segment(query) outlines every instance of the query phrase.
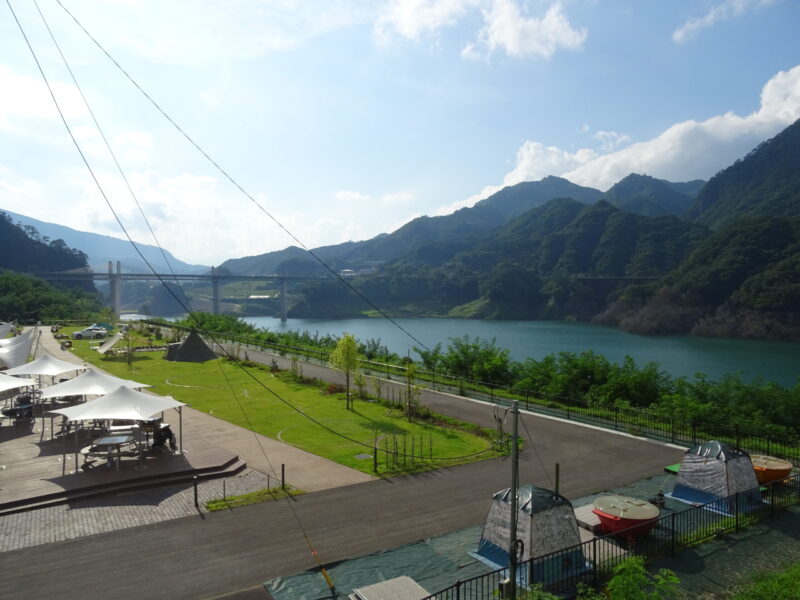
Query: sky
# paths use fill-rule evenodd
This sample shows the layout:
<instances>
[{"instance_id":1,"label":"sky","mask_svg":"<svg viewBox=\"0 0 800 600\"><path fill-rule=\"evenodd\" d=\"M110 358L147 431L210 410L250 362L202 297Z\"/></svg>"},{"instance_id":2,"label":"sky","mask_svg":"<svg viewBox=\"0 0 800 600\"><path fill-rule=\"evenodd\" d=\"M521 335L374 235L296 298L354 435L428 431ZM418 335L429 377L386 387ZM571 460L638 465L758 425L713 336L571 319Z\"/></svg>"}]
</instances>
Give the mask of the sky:
<instances>
[{"instance_id":1,"label":"sky","mask_svg":"<svg viewBox=\"0 0 800 600\"><path fill-rule=\"evenodd\" d=\"M303 243L310 248L389 233L419 215L444 215L486 197L505 186L555 175L604 191L631 172L677 181L709 178L800 117L800 3L795 0L559 0L60 0L62 4L133 78L244 191L246 195L172 127L53 0L34 0L8 0L32 45L73 134L93 172L88 171L67 132L7 3L0 4L0 208L85 231L124 237L112 208L135 241L154 243L137 201L160 243L184 262L210 265ZM80 87L76 87L44 23L48 25ZM130 185L129 191L103 141L105 136Z\"/></svg>"}]
</instances>

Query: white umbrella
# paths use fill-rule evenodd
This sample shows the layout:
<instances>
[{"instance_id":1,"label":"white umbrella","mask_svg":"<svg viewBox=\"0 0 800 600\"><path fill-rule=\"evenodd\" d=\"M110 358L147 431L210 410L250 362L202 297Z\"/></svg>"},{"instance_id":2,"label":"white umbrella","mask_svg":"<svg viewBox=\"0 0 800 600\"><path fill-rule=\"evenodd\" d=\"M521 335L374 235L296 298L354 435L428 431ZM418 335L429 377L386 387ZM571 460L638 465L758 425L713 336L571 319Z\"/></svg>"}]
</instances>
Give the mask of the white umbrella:
<instances>
[{"instance_id":1,"label":"white umbrella","mask_svg":"<svg viewBox=\"0 0 800 600\"><path fill-rule=\"evenodd\" d=\"M33 337L28 337L19 343L8 346L0 347L0 363L5 366L11 368L15 368L25 364L32 348L34 339Z\"/></svg>"},{"instance_id":2,"label":"white umbrella","mask_svg":"<svg viewBox=\"0 0 800 600\"><path fill-rule=\"evenodd\" d=\"M0 336L6 336L13 328L13 324L11 323L3 322L1 323L0 324Z\"/></svg>"},{"instance_id":3,"label":"white umbrella","mask_svg":"<svg viewBox=\"0 0 800 600\"><path fill-rule=\"evenodd\" d=\"M111 393L96 399L76 406L51 411L66 416L69 421L98 420L148 420L158 413L168 409L182 407L186 403L179 402L170 397L156 396L139 392L124 386L120 386Z\"/></svg>"},{"instance_id":4,"label":"white umbrella","mask_svg":"<svg viewBox=\"0 0 800 600\"><path fill-rule=\"evenodd\" d=\"M95 395L100 396L108 394L121 386L132 388L152 387L150 385L130 380L122 379L96 370L89 367L86 372L69 380L43 389L41 395L42 399L75 395Z\"/></svg>"},{"instance_id":5,"label":"white umbrella","mask_svg":"<svg viewBox=\"0 0 800 600\"><path fill-rule=\"evenodd\" d=\"M35 383L31 381L8 376L0 372L0 392L3 392L29 386Z\"/></svg>"},{"instance_id":6,"label":"white umbrella","mask_svg":"<svg viewBox=\"0 0 800 600\"><path fill-rule=\"evenodd\" d=\"M15 345L26 342L31 336L34 330L30 328L20 335L16 336L10 338L0 339L0 347L6 347Z\"/></svg>"},{"instance_id":7,"label":"white umbrella","mask_svg":"<svg viewBox=\"0 0 800 600\"><path fill-rule=\"evenodd\" d=\"M69 371L82 370L87 367L55 358L49 355L43 355L29 363L18 366L7 370L5 374L14 375L44 375L55 376Z\"/></svg>"}]
</instances>

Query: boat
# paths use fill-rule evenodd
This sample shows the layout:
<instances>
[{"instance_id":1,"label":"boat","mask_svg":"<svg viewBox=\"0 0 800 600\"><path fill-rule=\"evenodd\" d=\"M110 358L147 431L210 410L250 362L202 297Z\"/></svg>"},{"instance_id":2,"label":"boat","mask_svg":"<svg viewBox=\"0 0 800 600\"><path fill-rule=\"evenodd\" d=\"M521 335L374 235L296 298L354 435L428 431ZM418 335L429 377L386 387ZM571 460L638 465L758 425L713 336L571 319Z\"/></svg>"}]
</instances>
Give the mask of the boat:
<instances>
[{"instance_id":1,"label":"boat","mask_svg":"<svg viewBox=\"0 0 800 600\"><path fill-rule=\"evenodd\" d=\"M595 499L593 513L597 515L600 521L601 530L607 534L616 534L624 531L627 537L640 537L648 534L655 525L660 514L660 509L649 502L631 497L616 495L602 495Z\"/></svg>"},{"instance_id":2,"label":"boat","mask_svg":"<svg viewBox=\"0 0 800 600\"><path fill-rule=\"evenodd\" d=\"M784 479L790 475L793 465L788 461L771 456L752 454L751 459L756 475L757 480L760 485Z\"/></svg>"}]
</instances>

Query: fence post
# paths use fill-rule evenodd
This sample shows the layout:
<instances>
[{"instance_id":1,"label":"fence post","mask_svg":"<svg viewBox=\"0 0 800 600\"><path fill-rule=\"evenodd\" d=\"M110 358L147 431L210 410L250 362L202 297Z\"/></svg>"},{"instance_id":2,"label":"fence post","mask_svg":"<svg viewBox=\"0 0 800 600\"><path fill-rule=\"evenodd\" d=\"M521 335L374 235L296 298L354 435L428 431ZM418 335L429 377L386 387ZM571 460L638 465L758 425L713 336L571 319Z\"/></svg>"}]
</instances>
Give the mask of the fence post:
<instances>
[{"instance_id":1,"label":"fence post","mask_svg":"<svg viewBox=\"0 0 800 600\"><path fill-rule=\"evenodd\" d=\"M592 544L592 554L595 568L593 570L593 585L596 590L599 586L598 571L598 567L601 563L597 554L597 537L593 535Z\"/></svg>"},{"instance_id":2,"label":"fence post","mask_svg":"<svg viewBox=\"0 0 800 600\"><path fill-rule=\"evenodd\" d=\"M614 429L618 431L618 414L619 412L618 407L614 406L612 409L614 414Z\"/></svg>"},{"instance_id":3,"label":"fence post","mask_svg":"<svg viewBox=\"0 0 800 600\"><path fill-rule=\"evenodd\" d=\"M770 497L770 516L774 516L775 512L775 481L769 483Z\"/></svg>"},{"instance_id":4,"label":"fence post","mask_svg":"<svg viewBox=\"0 0 800 600\"><path fill-rule=\"evenodd\" d=\"M456 600L460 600L460 590L461 582L459 578L456 583Z\"/></svg>"},{"instance_id":5,"label":"fence post","mask_svg":"<svg viewBox=\"0 0 800 600\"><path fill-rule=\"evenodd\" d=\"M735 531L739 532L739 500L740 492L736 492L734 496L735 523Z\"/></svg>"},{"instance_id":6,"label":"fence post","mask_svg":"<svg viewBox=\"0 0 800 600\"><path fill-rule=\"evenodd\" d=\"M670 417L670 437L671 443L675 443L675 421L674 417Z\"/></svg>"},{"instance_id":7,"label":"fence post","mask_svg":"<svg viewBox=\"0 0 800 600\"><path fill-rule=\"evenodd\" d=\"M673 512L670 517L671 523L670 522L671 538L671 551L670 549L671 556L675 556L676 552L676 536L675 525L676 513Z\"/></svg>"},{"instance_id":8,"label":"fence post","mask_svg":"<svg viewBox=\"0 0 800 600\"><path fill-rule=\"evenodd\" d=\"M195 475L193 478L194 498L194 504L196 508L199 508L198 493L198 476Z\"/></svg>"},{"instance_id":9,"label":"fence post","mask_svg":"<svg viewBox=\"0 0 800 600\"><path fill-rule=\"evenodd\" d=\"M281 465L281 484L282 490L286 491L285 490L286 488L285 485L285 465L283 462Z\"/></svg>"}]
</instances>

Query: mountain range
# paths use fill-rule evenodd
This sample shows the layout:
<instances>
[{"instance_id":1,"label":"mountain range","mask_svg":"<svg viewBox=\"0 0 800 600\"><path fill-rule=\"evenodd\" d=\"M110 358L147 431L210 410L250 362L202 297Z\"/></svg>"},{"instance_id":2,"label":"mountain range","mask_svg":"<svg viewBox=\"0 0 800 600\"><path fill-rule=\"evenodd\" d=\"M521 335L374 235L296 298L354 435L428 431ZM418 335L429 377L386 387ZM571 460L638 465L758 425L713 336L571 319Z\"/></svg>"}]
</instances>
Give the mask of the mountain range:
<instances>
[{"instance_id":1,"label":"mountain range","mask_svg":"<svg viewBox=\"0 0 800 600\"><path fill-rule=\"evenodd\" d=\"M313 253L331 269L355 271L352 285L392 314L523 319L584 319L645 333L670 333L800 339L800 197L800 120L707 181L672 182L632 173L604 192L555 177L509 186L470 207L442 216L416 218L395 231L366 240L316 248ZM338 317L369 314L369 306L333 278L293 287L291 316ZM92 267L105 269L107 260L123 258L125 270L140 271L146 268L125 241L72 230L10 213L12 218L35 227L46 237L59 238L87 253ZM329 271L301 248L289 247L284 250L225 261L220 267L233 274L325 275ZM149 261L165 269L158 247L143 246ZM205 267L173 261L173 268L187 272L205 271Z\"/></svg>"}]
</instances>

